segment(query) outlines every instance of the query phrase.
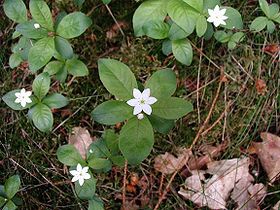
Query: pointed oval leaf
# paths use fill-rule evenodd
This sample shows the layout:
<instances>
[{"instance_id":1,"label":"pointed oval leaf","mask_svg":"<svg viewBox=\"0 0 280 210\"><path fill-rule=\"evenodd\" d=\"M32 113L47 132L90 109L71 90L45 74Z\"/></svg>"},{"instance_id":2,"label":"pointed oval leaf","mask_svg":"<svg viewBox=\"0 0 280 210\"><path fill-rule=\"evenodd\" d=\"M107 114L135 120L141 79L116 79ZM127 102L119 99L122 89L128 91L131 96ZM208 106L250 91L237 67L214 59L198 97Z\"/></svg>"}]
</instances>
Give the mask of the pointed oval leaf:
<instances>
[{"instance_id":1,"label":"pointed oval leaf","mask_svg":"<svg viewBox=\"0 0 280 210\"><path fill-rule=\"evenodd\" d=\"M65 59L71 59L73 56L73 50L71 44L65 39L61 37L57 36L56 36L54 40L55 46L55 48L60 55Z\"/></svg>"},{"instance_id":2,"label":"pointed oval leaf","mask_svg":"<svg viewBox=\"0 0 280 210\"><path fill-rule=\"evenodd\" d=\"M204 4L203 0L182 0L198 12L202 13L203 11L203 2Z\"/></svg>"},{"instance_id":3,"label":"pointed oval leaf","mask_svg":"<svg viewBox=\"0 0 280 210\"><path fill-rule=\"evenodd\" d=\"M120 133L119 142L119 147L122 153L129 163L135 165L141 163L150 153L152 149L154 142L154 135L152 126L149 121L147 117L141 120L139 120L135 117L129 120L123 127Z\"/></svg>"},{"instance_id":4,"label":"pointed oval leaf","mask_svg":"<svg viewBox=\"0 0 280 210\"><path fill-rule=\"evenodd\" d=\"M32 89L34 93L39 99L40 100L45 96L46 96L49 90L50 86L50 77L48 73L46 72L45 72L38 75L33 82L32 87Z\"/></svg>"},{"instance_id":5,"label":"pointed oval leaf","mask_svg":"<svg viewBox=\"0 0 280 210\"><path fill-rule=\"evenodd\" d=\"M12 52L15 53L21 54L20 55L23 60L27 60L28 59L28 55L29 51L32 46L33 43L32 40L29 39L24 37L21 37L18 42L17 44L12 47Z\"/></svg>"},{"instance_id":6,"label":"pointed oval leaf","mask_svg":"<svg viewBox=\"0 0 280 210\"><path fill-rule=\"evenodd\" d=\"M24 22L17 25L16 27L16 31L23 35L24 37L29 38L36 39L40 39L48 36L48 31L44 28L36 28L34 27L35 21L33 20L25 22Z\"/></svg>"},{"instance_id":7,"label":"pointed oval leaf","mask_svg":"<svg viewBox=\"0 0 280 210\"><path fill-rule=\"evenodd\" d=\"M200 15L197 20L196 23L196 32L199 37L201 37L206 33L207 27L207 21L205 17L201 15Z\"/></svg>"},{"instance_id":8,"label":"pointed oval leaf","mask_svg":"<svg viewBox=\"0 0 280 210\"><path fill-rule=\"evenodd\" d=\"M3 6L5 14L12 20L18 23L21 23L27 21L27 12L26 7L23 1L21 0L5 0Z\"/></svg>"},{"instance_id":9,"label":"pointed oval leaf","mask_svg":"<svg viewBox=\"0 0 280 210\"><path fill-rule=\"evenodd\" d=\"M44 98L42 102L43 103L50 107L52 109L58 109L64 107L68 105L69 101L67 98L60 94L56 93L49 95Z\"/></svg>"},{"instance_id":10,"label":"pointed oval leaf","mask_svg":"<svg viewBox=\"0 0 280 210\"><path fill-rule=\"evenodd\" d=\"M174 40L183 39L190 35L190 34L184 31L184 29L183 29L175 23L173 23L170 28L169 33L169 38L170 40Z\"/></svg>"},{"instance_id":11,"label":"pointed oval leaf","mask_svg":"<svg viewBox=\"0 0 280 210\"><path fill-rule=\"evenodd\" d=\"M47 37L45 38L44 38L35 43L35 44L29 51L28 57L28 61L30 69L32 72L36 72L36 71L44 66L49 62L53 55L54 51L54 39L51 37Z\"/></svg>"},{"instance_id":12,"label":"pointed oval leaf","mask_svg":"<svg viewBox=\"0 0 280 210\"><path fill-rule=\"evenodd\" d=\"M238 10L235 9L231 7L221 7L226 9L225 17L226 15L228 18L226 21L225 19L226 25L221 25L221 27L223 27L227 29L243 29L243 22L242 17Z\"/></svg>"},{"instance_id":13,"label":"pointed oval leaf","mask_svg":"<svg viewBox=\"0 0 280 210\"><path fill-rule=\"evenodd\" d=\"M100 198L95 196L94 198L88 201L89 203L88 210L105 210L103 202Z\"/></svg>"},{"instance_id":14,"label":"pointed oval leaf","mask_svg":"<svg viewBox=\"0 0 280 210\"><path fill-rule=\"evenodd\" d=\"M171 40L167 39L166 38L162 44L162 50L163 54L167 56L172 53L172 45Z\"/></svg>"},{"instance_id":15,"label":"pointed oval leaf","mask_svg":"<svg viewBox=\"0 0 280 210\"><path fill-rule=\"evenodd\" d=\"M77 195L80 199L89 200L93 199L95 195L96 188L96 184L97 180L95 179L91 173L90 172L91 178L86 180L85 181L84 183L81 187L78 182L75 182L75 190L77 194Z\"/></svg>"},{"instance_id":16,"label":"pointed oval leaf","mask_svg":"<svg viewBox=\"0 0 280 210\"><path fill-rule=\"evenodd\" d=\"M64 63L60 61L52 61L48 63L45 67L43 71L48 73L49 75L53 75L57 73L62 69L63 69L64 65Z\"/></svg>"},{"instance_id":17,"label":"pointed oval leaf","mask_svg":"<svg viewBox=\"0 0 280 210\"><path fill-rule=\"evenodd\" d=\"M19 64L23 61L19 53L13 53L9 58L9 65L11 68L15 68L15 67L19 66Z\"/></svg>"},{"instance_id":18,"label":"pointed oval leaf","mask_svg":"<svg viewBox=\"0 0 280 210\"><path fill-rule=\"evenodd\" d=\"M72 75L77 77L84 76L88 75L89 73L87 66L81 61L75 58L73 59L67 60L65 64L65 68L69 71L67 72Z\"/></svg>"},{"instance_id":19,"label":"pointed oval leaf","mask_svg":"<svg viewBox=\"0 0 280 210\"><path fill-rule=\"evenodd\" d=\"M174 127L175 123L175 121L173 120L169 120L161 118L155 115L150 115L152 116L148 116L149 119L154 129L160 133L164 134L168 134L173 127Z\"/></svg>"},{"instance_id":20,"label":"pointed oval leaf","mask_svg":"<svg viewBox=\"0 0 280 210\"><path fill-rule=\"evenodd\" d=\"M102 158L92 158L88 160L88 166L93 169L96 170L97 170L101 172L107 172L112 169L112 164L110 160Z\"/></svg>"},{"instance_id":21,"label":"pointed oval leaf","mask_svg":"<svg viewBox=\"0 0 280 210\"><path fill-rule=\"evenodd\" d=\"M4 187L5 192L8 198L11 199L13 198L19 189L20 185L20 177L17 175L15 175L11 177L6 180Z\"/></svg>"},{"instance_id":22,"label":"pointed oval leaf","mask_svg":"<svg viewBox=\"0 0 280 210\"><path fill-rule=\"evenodd\" d=\"M259 32L263 30L266 26L268 22L269 21L267 17L259 16L261 17L256 17L258 18L254 19L250 26L250 30L255 32Z\"/></svg>"},{"instance_id":23,"label":"pointed oval leaf","mask_svg":"<svg viewBox=\"0 0 280 210\"><path fill-rule=\"evenodd\" d=\"M47 105L40 103L38 103L32 110L32 120L34 124L39 130L43 132L47 132L51 131L53 124L53 117L52 113L50 109Z\"/></svg>"},{"instance_id":24,"label":"pointed oval leaf","mask_svg":"<svg viewBox=\"0 0 280 210\"><path fill-rule=\"evenodd\" d=\"M3 208L2 210L13 210L17 209L17 207L13 202L12 200L9 200Z\"/></svg>"},{"instance_id":25,"label":"pointed oval leaf","mask_svg":"<svg viewBox=\"0 0 280 210\"><path fill-rule=\"evenodd\" d=\"M259 4L262 11L264 12L267 17L270 17L270 9L267 1L265 0L259 0Z\"/></svg>"},{"instance_id":26,"label":"pointed oval leaf","mask_svg":"<svg viewBox=\"0 0 280 210\"><path fill-rule=\"evenodd\" d=\"M165 69L158 71L152 75L150 79L147 82L145 87L148 88L150 88L151 92L151 96L158 98L167 97L168 97L174 94L176 90L177 83L176 82L176 76L174 72L170 69Z\"/></svg>"},{"instance_id":27,"label":"pointed oval leaf","mask_svg":"<svg viewBox=\"0 0 280 210\"><path fill-rule=\"evenodd\" d=\"M132 98L132 94L133 88L137 88L137 83L133 73L131 71L128 66L116 60L110 59L99 59L98 62L99 75L102 82L106 89L117 98L123 100L128 100Z\"/></svg>"},{"instance_id":28,"label":"pointed oval leaf","mask_svg":"<svg viewBox=\"0 0 280 210\"><path fill-rule=\"evenodd\" d=\"M72 144L67 144L69 145L64 145L59 147L56 153L58 160L65 165L70 166L76 166L79 164L84 165L85 163L85 162L78 151L77 150Z\"/></svg>"},{"instance_id":29,"label":"pointed oval leaf","mask_svg":"<svg viewBox=\"0 0 280 210\"><path fill-rule=\"evenodd\" d=\"M170 119L170 120L174 119L178 119L184 116L190 112L193 111L193 107L191 103L181 98L174 97L170 97L168 98L162 98L157 101L153 106L153 114L164 119Z\"/></svg>"},{"instance_id":30,"label":"pointed oval leaf","mask_svg":"<svg viewBox=\"0 0 280 210\"><path fill-rule=\"evenodd\" d=\"M114 125L117 123L122 122L127 119L128 119L134 115L132 115L133 111L131 107L129 105L122 101L117 101L113 100L111 101L107 101L101 104L94 109L91 114L92 117L96 122L107 125Z\"/></svg>"},{"instance_id":31,"label":"pointed oval leaf","mask_svg":"<svg viewBox=\"0 0 280 210\"><path fill-rule=\"evenodd\" d=\"M51 31L53 31L53 24L52 15L50 10L47 4L44 0L30 0L29 5L30 11L32 16L35 20L38 23L43 27Z\"/></svg>"},{"instance_id":32,"label":"pointed oval leaf","mask_svg":"<svg viewBox=\"0 0 280 210\"><path fill-rule=\"evenodd\" d=\"M180 62L186 65L190 65L192 62L193 56L193 52L192 47L189 41L190 40L184 39L180 39L182 40L173 40L172 43L172 51L176 59Z\"/></svg>"},{"instance_id":33,"label":"pointed oval leaf","mask_svg":"<svg viewBox=\"0 0 280 210\"><path fill-rule=\"evenodd\" d=\"M143 26L143 30L146 35L154 39L164 39L168 37L168 34L170 26L166 23L162 21L147 21Z\"/></svg>"},{"instance_id":34,"label":"pointed oval leaf","mask_svg":"<svg viewBox=\"0 0 280 210\"><path fill-rule=\"evenodd\" d=\"M67 39L69 39L80 36L83 32L84 33L87 28L92 24L92 20L84 14L80 12L74 12L70 14L69 14L62 19L59 23L56 31L58 35L63 37Z\"/></svg>"}]
</instances>

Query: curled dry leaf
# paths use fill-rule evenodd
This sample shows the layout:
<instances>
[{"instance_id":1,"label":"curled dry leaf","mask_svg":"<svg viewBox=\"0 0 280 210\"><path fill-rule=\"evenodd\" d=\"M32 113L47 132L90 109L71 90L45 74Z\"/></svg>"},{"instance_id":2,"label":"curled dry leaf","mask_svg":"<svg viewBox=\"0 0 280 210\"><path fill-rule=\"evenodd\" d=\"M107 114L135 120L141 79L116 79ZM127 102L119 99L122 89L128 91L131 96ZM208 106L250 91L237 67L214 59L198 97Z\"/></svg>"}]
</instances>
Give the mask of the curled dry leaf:
<instances>
[{"instance_id":1,"label":"curled dry leaf","mask_svg":"<svg viewBox=\"0 0 280 210\"><path fill-rule=\"evenodd\" d=\"M69 144L73 144L78 151L85 160L87 152L87 151L89 147L93 140L92 139L90 135L88 130L84 128L80 127L74 127L72 131L72 133L69 137Z\"/></svg>"},{"instance_id":2,"label":"curled dry leaf","mask_svg":"<svg viewBox=\"0 0 280 210\"><path fill-rule=\"evenodd\" d=\"M258 201L265 195L265 189L260 193L255 193L258 188L263 185L254 185L251 183L255 180L253 178L249 173L249 168L250 162L248 158L241 159L234 159L217 161L207 164L208 170L196 170L192 171L192 176L188 177L185 182L185 187L180 189L178 193L187 199L192 201L200 207L207 206L211 209L227 209L226 207L228 198L231 196L233 200L237 203L238 207L237 209L242 209L248 200L253 200L252 206L255 205L256 206ZM206 175L213 176L206 180ZM245 193L240 193L241 192L247 192ZM249 210L256 209L253 208Z\"/></svg>"},{"instance_id":3,"label":"curled dry leaf","mask_svg":"<svg viewBox=\"0 0 280 210\"><path fill-rule=\"evenodd\" d=\"M277 136L270 133L264 132L260 134L263 141L264 142L258 143L254 142L253 145L255 149L257 155L260 160L263 167L266 172L271 183L273 183L280 175L280 137Z\"/></svg>"},{"instance_id":4,"label":"curled dry leaf","mask_svg":"<svg viewBox=\"0 0 280 210\"><path fill-rule=\"evenodd\" d=\"M261 79L257 79L255 85L257 92L259 95L265 95L265 94L267 91L267 87L265 81Z\"/></svg>"},{"instance_id":5,"label":"curled dry leaf","mask_svg":"<svg viewBox=\"0 0 280 210\"><path fill-rule=\"evenodd\" d=\"M191 154L191 151L188 149L180 149L182 150L178 151L178 158L177 158L173 155L167 152L163 155L158 155L155 159L154 168L158 171L162 172L164 174L171 174L178 170L179 170L187 163L189 158Z\"/></svg>"}]
</instances>

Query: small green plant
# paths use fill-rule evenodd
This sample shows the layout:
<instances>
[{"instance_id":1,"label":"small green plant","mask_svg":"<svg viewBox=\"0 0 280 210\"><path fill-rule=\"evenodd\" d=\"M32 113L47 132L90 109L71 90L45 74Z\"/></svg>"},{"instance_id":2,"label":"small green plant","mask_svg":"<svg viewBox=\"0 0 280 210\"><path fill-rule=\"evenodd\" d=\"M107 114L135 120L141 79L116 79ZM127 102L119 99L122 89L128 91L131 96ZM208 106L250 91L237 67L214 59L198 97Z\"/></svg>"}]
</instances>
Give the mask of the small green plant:
<instances>
[{"instance_id":1,"label":"small green plant","mask_svg":"<svg viewBox=\"0 0 280 210\"><path fill-rule=\"evenodd\" d=\"M122 128L117 142L121 152L130 164L138 164L146 158L151 152L154 142L154 129L162 133L167 133L174 125L174 121L191 112L193 108L191 103L181 98L172 97L176 89L176 77L174 73L171 69L166 69L160 70L153 74L144 86L141 84L137 83L136 79L128 66L118 61L110 59L101 59L98 61L99 75L101 80L106 89L115 96L116 100L109 100L97 106L92 112L92 117L96 122L107 125L114 125L121 122L126 121L125 125Z\"/></svg>"},{"instance_id":2,"label":"small green plant","mask_svg":"<svg viewBox=\"0 0 280 210\"><path fill-rule=\"evenodd\" d=\"M17 205L21 205L22 202L20 198L16 196L16 194L19 190L20 186L20 179L18 175L14 175L6 180L4 186L2 185L0 185L0 209L5 210L13 210L17 209Z\"/></svg>"},{"instance_id":3,"label":"small green plant","mask_svg":"<svg viewBox=\"0 0 280 210\"><path fill-rule=\"evenodd\" d=\"M33 96L31 91L26 91L24 88L20 90L19 89L11 91L6 94L2 97L3 101L11 108L14 110L20 110L29 109L28 113L28 117L32 120L34 124L39 130L43 132L47 132L51 131L53 124L53 115L51 109L56 109L64 107L68 104L68 99L62 95L58 93L48 94L50 87L50 81L51 83L50 77L48 73L45 72L38 75L33 82L32 86Z\"/></svg>"},{"instance_id":4,"label":"small green plant","mask_svg":"<svg viewBox=\"0 0 280 210\"><path fill-rule=\"evenodd\" d=\"M250 26L250 30L252 31L259 32L265 29L266 27L267 31L267 32L272 33L274 32L276 27L275 23L280 23L280 16L279 9L279 5L275 3L273 3L269 5L266 0L259 0L259 4L262 11L265 15L266 16L260 16L253 20L253 21Z\"/></svg>"}]
</instances>

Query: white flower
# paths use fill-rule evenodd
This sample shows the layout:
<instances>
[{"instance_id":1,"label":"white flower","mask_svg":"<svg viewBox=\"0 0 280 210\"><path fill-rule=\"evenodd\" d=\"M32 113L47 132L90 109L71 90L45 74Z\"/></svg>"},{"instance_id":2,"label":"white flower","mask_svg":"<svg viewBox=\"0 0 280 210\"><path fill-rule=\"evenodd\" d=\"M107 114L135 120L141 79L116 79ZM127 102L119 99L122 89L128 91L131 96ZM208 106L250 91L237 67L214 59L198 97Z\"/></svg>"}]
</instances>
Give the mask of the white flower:
<instances>
[{"instance_id":1,"label":"white flower","mask_svg":"<svg viewBox=\"0 0 280 210\"><path fill-rule=\"evenodd\" d=\"M93 150L91 149L90 148L89 153L93 153Z\"/></svg>"},{"instance_id":2,"label":"white flower","mask_svg":"<svg viewBox=\"0 0 280 210\"><path fill-rule=\"evenodd\" d=\"M74 182L78 181L81 187L84 183L84 180L90 179L91 177L89 173L88 172L89 167L85 167L83 168L79 163L76 168L76 170L71 170L70 173L74 176L71 181Z\"/></svg>"},{"instance_id":3,"label":"white flower","mask_svg":"<svg viewBox=\"0 0 280 210\"><path fill-rule=\"evenodd\" d=\"M31 91L26 91L23 87L20 92L15 93L16 98L17 97L15 101L15 103L20 103L22 107L25 107L27 103L32 103L32 99L31 101L30 97L32 93Z\"/></svg>"},{"instance_id":4,"label":"white flower","mask_svg":"<svg viewBox=\"0 0 280 210\"><path fill-rule=\"evenodd\" d=\"M152 109L150 105L154 104L157 100L155 97L150 97L150 90L149 88L145 89L142 93L137 89L135 88L134 87L133 92L134 99L129 99L131 100L127 101L127 104L134 107L133 115L137 115L143 111L145 113L149 115L152 113Z\"/></svg>"},{"instance_id":5,"label":"white flower","mask_svg":"<svg viewBox=\"0 0 280 210\"><path fill-rule=\"evenodd\" d=\"M144 117L145 116L141 113L137 115L137 118L140 120L142 120Z\"/></svg>"},{"instance_id":6,"label":"white flower","mask_svg":"<svg viewBox=\"0 0 280 210\"><path fill-rule=\"evenodd\" d=\"M225 17L226 9L221 9L220 11L220 8L217 4L214 9L215 10L208 9L208 12L209 16L207 20L208 22L213 23L217 28L220 25L226 25L226 24L225 20L229 18L226 15Z\"/></svg>"},{"instance_id":7,"label":"white flower","mask_svg":"<svg viewBox=\"0 0 280 210\"><path fill-rule=\"evenodd\" d=\"M34 23L34 28L39 29L40 28L40 24L36 23Z\"/></svg>"}]
</instances>

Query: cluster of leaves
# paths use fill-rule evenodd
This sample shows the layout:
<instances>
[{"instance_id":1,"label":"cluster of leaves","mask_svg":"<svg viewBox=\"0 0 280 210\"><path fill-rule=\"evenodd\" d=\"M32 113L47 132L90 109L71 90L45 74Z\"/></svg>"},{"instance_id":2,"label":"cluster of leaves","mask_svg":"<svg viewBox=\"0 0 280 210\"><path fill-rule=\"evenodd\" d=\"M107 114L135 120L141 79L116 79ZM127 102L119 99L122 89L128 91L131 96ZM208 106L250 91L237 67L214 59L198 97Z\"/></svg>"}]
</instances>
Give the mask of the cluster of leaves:
<instances>
[{"instance_id":1,"label":"cluster of leaves","mask_svg":"<svg viewBox=\"0 0 280 210\"><path fill-rule=\"evenodd\" d=\"M20 185L20 179L18 175L15 175L7 179L4 185L0 185L0 208L4 210L15 210L17 207L17 205L21 205L22 202L20 198L16 196L17 191L18 192Z\"/></svg>"},{"instance_id":2,"label":"cluster of leaves","mask_svg":"<svg viewBox=\"0 0 280 210\"><path fill-rule=\"evenodd\" d=\"M99 75L102 82L105 87L117 100L109 100L97 106L92 112L92 117L96 122L107 125L113 125L127 120L126 124L121 129L117 144L121 152L130 164L138 164L146 158L151 152L154 142L154 133L153 128L159 132L167 134L174 125L174 121L182 117L193 110L193 108L191 103L183 99L175 97L171 97L174 93L176 89L176 77L174 73L171 69L166 69L160 70L153 74L144 86L136 81L136 79L128 66L118 61L111 59L100 59L98 62ZM145 88L149 88L152 96L156 97L157 101L152 107L152 115L145 115L143 119L139 120L133 113L133 108L125 102L134 97L132 94L134 88L142 90Z\"/></svg>"},{"instance_id":3,"label":"cluster of leaves","mask_svg":"<svg viewBox=\"0 0 280 210\"><path fill-rule=\"evenodd\" d=\"M6 15L12 20L17 23L13 37L19 41L11 48L13 53L10 57L9 64L11 68L15 68L23 61L27 60L29 65L29 69L34 73L45 66L44 73L38 75L33 82L32 89L35 94L32 98L32 103L25 107L15 103L15 93L20 90L14 90L6 94L3 99L8 106L15 110L22 110L30 107L29 117L33 120L34 124L40 131L47 132L51 130L53 123L52 108L60 108L67 105L68 101L65 97L58 93L47 95L50 88L51 76L55 74L55 78L61 82L65 82L68 73L76 77L88 75L88 70L85 64L74 54L73 49L68 39L71 39L80 36L92 23L91 19L81 12L74 12L67 15L65 12L60 12L57 16L54 22L50 9L44 0L30 0L29 5L29 10L32 17L31 19L28 18L26 6L22 0L5 0L3 7ZM52 58L57 59L52 61Z\"/></svg>"}]
</instances>

